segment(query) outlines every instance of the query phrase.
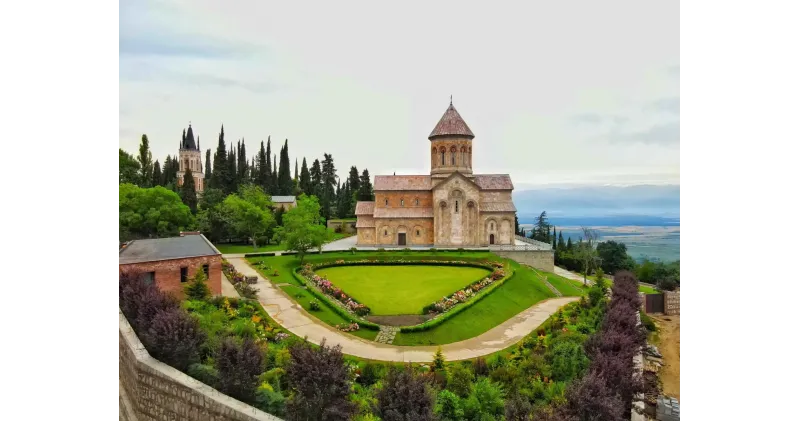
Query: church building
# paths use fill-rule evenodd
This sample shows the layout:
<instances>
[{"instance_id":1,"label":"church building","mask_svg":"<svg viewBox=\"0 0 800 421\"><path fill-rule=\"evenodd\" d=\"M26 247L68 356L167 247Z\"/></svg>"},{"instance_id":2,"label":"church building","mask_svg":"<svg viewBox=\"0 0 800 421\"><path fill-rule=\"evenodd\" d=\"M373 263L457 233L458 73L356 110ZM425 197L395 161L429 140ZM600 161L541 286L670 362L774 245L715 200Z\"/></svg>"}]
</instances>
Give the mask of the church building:
<instances>
[{"instance_id":1,"label":"church building","mask_svg":"<svg viewBox=\"0 0 800 421\"><path fill-rule=\"evenodd\" d=\"M203 193L205 178L202 166L202 155L200 150L199 135L195 144L193 131L190 123L188 129L184 131L182 140L179 149L179 169L177 173L177 185L182 186L184 175L188 168L191 172L194 179L195 191L198 193Z\"/></svg>"},{"instance_id":2,"label":"church building","mask_svg":"<svg viewBox=\"0 0 800 421\"><path fill-rule=\"evenodd\" d=\"M450 105L429 136L431 170L429 175L376 175L374 179L375 201L358 201L356 207L357 245L362 246L398 246L479 247L497 244L514 244L514 222L516 210L512 200L513 185L508 174L474 174L472 166L472 141L475 136L450 101Z\"/></svg>"}]
</instances>

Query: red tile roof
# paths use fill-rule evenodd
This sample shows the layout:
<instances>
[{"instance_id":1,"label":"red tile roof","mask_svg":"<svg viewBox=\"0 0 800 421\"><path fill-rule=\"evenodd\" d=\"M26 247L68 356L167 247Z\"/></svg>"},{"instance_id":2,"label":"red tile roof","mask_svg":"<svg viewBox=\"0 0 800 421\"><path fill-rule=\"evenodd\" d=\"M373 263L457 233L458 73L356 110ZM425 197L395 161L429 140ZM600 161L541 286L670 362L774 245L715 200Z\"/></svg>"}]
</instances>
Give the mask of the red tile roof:
<instances>
[{"instance_id":1,"label":"red tile roof","mask_svg":"<svg viewBox=\"0 0 800 421\"><path fill-rule=\"evenodd\" d=\"M369 201L357 201L355 211L355 215L372 215L375 207L375 202Z\"/></svg>"},{"instance_id":2,"label":"red tile roof","mask_svg":"<svg viewBox=\"0 0 800 421\"><path fill-rule=\"evenodd\" d=\"M374 214L374 218L433 218L433 209L429 207L410 207L408 208L376 208Z\"/></svg>"},{"instance_id":3,"label":"red tile roof","mask_svg":"<svg viewBox=\"0 0 800 421\"><path fill-rule=\"evenodd\" d=\"M377 191L398 190L419 191L426 191L431 189L431 177L428 175L411 175L391 176L375 175L374 190Z\"/></svg>"},{"instance_id":4,"label":"red tile roof","mask_svg":"<svg viewBox=\"0 0 800 421\"><path fill-rule=\"evenodd\" d=\"M516 212L516 208L512 202L484 202L480 204L480 212Z\"/></svg>"},{"instance_id":5,"label":"red tile roof","mask_svg":"<svg viewBox=\"0 0 800 421\"><path fill-rule=\"evenodd\" d=\"M356 224L356 228L374 228L375 226L375 222L373 216L368 216L362 215L358 217Z\"/></svg>"},{"instance_id":6,"label":"red tile roof","mask_svg":"<svg viewBox=\"0 0 800 421\"><path fill-rule=\"evenodd\" d=\"M509 175L505 174L479 174L474 176L474 182L483 190L512 190L514 188Z\"/></svg>"},{"instance_id":7,"label":"red tile roof","mask_svg":"<svg viewBox=\"0 0 800 421\"><path fill-rule=\"evenodd\" d=\"M474 138L474 135L469 128L463 119L451 103L442 117L431 133L429 139L440 136L465 136L470 138Z\"/></svg>"}]
</instances>

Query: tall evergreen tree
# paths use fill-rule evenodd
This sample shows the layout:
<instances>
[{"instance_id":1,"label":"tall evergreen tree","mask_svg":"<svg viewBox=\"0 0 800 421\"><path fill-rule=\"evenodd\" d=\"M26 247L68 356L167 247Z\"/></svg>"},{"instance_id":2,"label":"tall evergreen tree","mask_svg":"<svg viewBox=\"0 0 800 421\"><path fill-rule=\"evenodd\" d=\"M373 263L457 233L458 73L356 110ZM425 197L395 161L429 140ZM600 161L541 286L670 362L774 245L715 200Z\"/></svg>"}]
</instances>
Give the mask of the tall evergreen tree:
<instances>
[{"instance_id":1,"label":"tall evergreen tree","mask_svg":"<svg viewBox=\"0 0 800 421\"><path fill-rule=\"evenodd\" d=\"M568 237L567 243L566 245L566 249L571 251L572 249L573 251L573 244L571 240L571 237Z\"/></svg>"},{"instance_id":2,"label":"tall evergreen tree","mask_svg":"<svg viewBox=\"0 0 800 421\"><path fill-rule=\"evenodd\" d=\"M157 186L161 185L161 181L163 177L161 167L158 160L157 159L153 165L152 186Z\"/></svg>"},{"instance_id":3,"label":"tall evergreen tree","mask_svg":"<svg viewBox=\"0 0 800 421\"><path fill-rule=\"evenodd\" d=\"M309 170L307 164L305 156L302 162L302 164L300 175L299 188L300 186L301 191L307 195L311 195L311 178Z\"/></svg>"},{"instance_id":4,"label":"tall evergreen tree","mask_svg":"<svg viewBox=\"0 0 800 421\"><path fill-rule=\"evenodd\" d=\"M293 179L296 185L299 181L298 164L298 161L296 157L294 176L294 179Z\"/></svg>"},{"instance_id":5,"label":"tall evergreen tree","mask_svg":"<svg viewBox=\"0 0 800 421\"><path fill-rule=\"evenodd\" d=\"M557 248L557 241L556 228L557 227L553 226L552 243L553 250L556 250Z\"/></svg>"},{"instance_id":6,"label":"tall evergreen tree","mask_svg":"<svg viewBox=\"0 0 800 421\"><path fill-rule=\"evenodd\" d=\"M340 218L345 218L350 216L352 212L351 208L353 195L349 183L348 179L341 187L337 197L337 216Z\"/></svg>"},{"instance_id":7,"label":"tall evergreen tree","mask_svg":"<svg viewBox=\"0 0 800 421\"><path fill-rule=\"evenodd\" d=\"M310 194L316 195L318 198L322 195L320 191L322 180L322 173L320 163L318 159L315 159L310 170L311 188Z\"/></svg>"},{"instance_id":8,"label":"tall evergreen tree","mask_svg":"<svg viewBox=\"0 0 800 421\"><path fill-rule=\"evenodd\" d=\"M562 251L566 249L566 245L564 241L563 236L561 231L560 230L558 236L557 249L561 251Z\"/></svg>"},{"instance_id":9,"label":"tall evergreen tree","mask_svg":"<svg viewBox=\"0 0 800 421\"><path fill-rule=\"evenodd\" d=\"M270 180L272 190L271 195L278 195L278 172L277 155L273 155L273 160L271 178L271 182Z\"/></svg>"},{"instance_id":10,"label":"tall evergreen tree","mask_svg":"<svg viewBox=\"0 0 800 421\"><path fill-rule=\"evenodd\" d=\"M362 173L360 180L360 187L358 195L358 200L363 201L370 201L374 200L374 196L370 176L368 171L369 170L365 168Z\"/></svg>"},{"instance_id":11,"label":"tall evergreen tree","mask_svg":"<svg viewBox=\"0 0 800 421\"><path fill-rule=\"evenodd\" d=\"M356 166L351 166L348 177L347 182L348 180L350 190L354 192L359 190L360 186L360 177Z\"/></svg>"},{"instance_id":12,"label":"tall evergreen tree","mask_svg":"<svg viewBox=\"0 0 800 421\"><path fill-rule=\"evenodd\" d=\"M184 174L183 181L180 192L180 196L183 203L189 207L193 214L197 214L197 195L196 197L194 178L190 168L187 168Z\"/></svg>"},{"instance_id":13,"label":"tall evergreen tree","mask_svg":"<svg viewBox=\"0 0 800 421\"><path fill-rule=\"evenodd\" d=\"M521 235L521 233L519 225L519 221L517 216L515 213L515 235Z\"/></svg>"},{"instance_id":14,"label":"tall evergreen tree","mask_svg":"<svg viewBox=\"0 0 800 421\"><path fill-rule=\"evenodd\" d=\"M251 160L249 170L249 174L248 183L257 184L257 169L255 161L255 157L254 156Z\"/></svg>"},{"instance_id":15,"label":"tall evergreen tree","mask_svg":"<svg viewBox=\"0 0 800 421\"><path fill-rule=\"evenodd\" d=\"M228 161L226 147L224 139L224 126L221 127L218 144L213 163L213 177L210 184L210 187L217 188L226 192L228 188L226 184L228 180Z\"/></svg>"},{"instance_id":16,"label":"tall evergreen tree","mask_svg":"<svg viewBox=\"0 0 800 421\"><path fill-rule=\"evenodd\" d=\"M237 184L239 185L248 183L249 178L249 174L248 159L246 153L246 148L243 138L237 145Z\"/></svg>"},{"instance_id":17,"label":"tall evergreen tree","mask_svg":"<svg viewBox=\"0 0 800 421\"><path fill-rule=\"evenodd\" d=\"M336 171L332 155L325 153L322 163L322 197L320 201L322 208L322 214L326 220L330 218L332 210L331 208L335 203Z\"/></svg>"},{"instance_id":18,"label":"tall evergreen tree","mask_svg":"<svg viewBox=\"0 0 800 421\"><path fill-rule=\"evenodd\" d=\"M226 184L225 193L230 194L236 193L237 189L238 189L237 182L238 173L237 172L236 161L237 157L232 142L229 150L228 157L226 180Z\"/></svg>"},{"instance_id":19,"label":"tall evergreen tree","mask_svg":"<svg viewBox=\"0 0 800 421\"><path fill-rule=\"evenodd\" d=\"M212 176L211 153L211 149L207 149L206 152L204 173L204 177L206 181L204 184L210 184L210 180Z\"/></svg>"},{"instance_id":20,"label":"tall evergreen tree","mask_svg":"<svg viewBox=\"0 0 800 421\"><path fill-rule=\"evenodd\" d=\"M290 161L288 153L288 138L280 152L280 163L278 175L278 195L291 195L293 191L293 185L291 175L291 170Z\"/></svg>"},{"instance_id":21,"label":"tall evergreen tree","mask_svg":"<svg viewBox=\"0 0 800 421\"><path fill-rule=\"evenodd\" d=\"M152 175L153 169L152 154L149 147L149 141L146 134L142 134L141 141L139 148L139 154L137 158L140 165L140 187L152 187Z\"/></svg>"},{"instance_id":22,"label":"tall evergreen tree","mask_svg":"<svg viewBox=\"0 0 800 421\"><path fill-rule=\"evenodd\" d=\"M273 168L272 161L268 158L272 156L271 147L271 138L269 135L266 150L266 174L265 183L264 187L265 191L268 195L275 195L273 177Z\"/></svg>"},{"instance_id":23,"label":"tall evergreen tree","mask_svg":"<svg viewBox=\"0 0 800 421\"><path fill-rule=\"evenodd\" d=\"M270 167L268 157L264 147L264 143L262 140L260 149L257 155L258 157L258 164L257 168L258 174L256 178L257 179L256 184L262 187L266 194L270 194L269 185L270 178L269 169Z\"/></svg>"}]
</instances>

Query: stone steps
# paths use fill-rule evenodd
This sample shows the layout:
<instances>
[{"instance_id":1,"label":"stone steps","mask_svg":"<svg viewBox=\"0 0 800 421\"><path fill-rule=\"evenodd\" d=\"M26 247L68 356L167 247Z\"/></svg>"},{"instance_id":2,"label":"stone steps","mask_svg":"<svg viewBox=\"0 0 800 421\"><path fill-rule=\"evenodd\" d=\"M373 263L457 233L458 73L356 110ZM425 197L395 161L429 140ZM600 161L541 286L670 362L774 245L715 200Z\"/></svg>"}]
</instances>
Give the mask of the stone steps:
<instances>
[{"instance_id":1,"label":"stone steps","mask_svg":"<svg viewBox=\"0 0 800 421\"><path fill-rule=\"evenodd\" d=\"M376 338L375 341L379 343L392 344L393 340L400 329L399 327L382 325Z\"/></svg>"}]
</instances>

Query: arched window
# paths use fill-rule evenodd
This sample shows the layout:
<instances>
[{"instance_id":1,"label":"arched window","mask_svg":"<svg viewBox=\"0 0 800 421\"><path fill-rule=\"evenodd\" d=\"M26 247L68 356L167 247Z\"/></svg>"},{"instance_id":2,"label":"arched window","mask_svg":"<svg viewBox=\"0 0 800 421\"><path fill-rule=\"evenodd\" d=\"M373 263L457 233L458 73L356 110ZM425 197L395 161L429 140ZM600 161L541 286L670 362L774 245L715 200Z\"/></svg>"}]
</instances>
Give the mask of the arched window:
<instances>
[{"instance_id":1,"label":"arched window","mask_svg":"<svg viewBox=\"0 0 800 421\"><path fill-rule=\"evenodd\" d=\"M445 152L443 149L441 152L441 165L445 165Z\"/></svg>"},{"instance_id":2,"label":"arched window","mask_svg":"<svg viewBox=\"0 0 800 421\"><path fill-rule=\"evenodd\" d=\"M494 222L491 222L490 225L490 230L494 230Z\"/></svg>"},{"instance_id":3,"label":"arched window","mask_svg":"<svg viewBox=\"0 0 800 421\"><path fill-rule=\"evenodd\" d=\"M400 202L400 206L403 207L404 207L404 199L401 199Z\"/></svg>"},{"instance_id":4,"label":"arched window","mask_svg":"<svg viewBox=\"0 0 800 421\"><path fill-rule=\"evenodd\" d=\"M388 199L385 199L385 206L388 206Z\"/></svg>"},{"instance_id":5,"label":"arched window","mask_svg":"<svg viewBox=\"0 0 800 421\"><path fill-rule=\"evenodd\" d=\"M456 164L456 152L451 152L451 165L455 166Z\"/></svg>"},{"instance_id":6,"label":"arched window","mask_svg":"<svg viewBox=\"0 0 800 421\"><path fill-rule=\"evenodd\" d=\"M455 213L458 213L459 211L459 202L457 201L455 201Z\"/></svg>"},{"instance_id":7,"label":"arched window","mask_svg":"<svg viewBox=\"0 0 800 421\"><path fill-rule=\"evenodd\" d=\"M419 201L418 197L415 201L415 205L418 206L419 206Z\"/></svg>"},{"instance_id":8,"label":"arched window","mask_svg":"<svg viewBox=\"0 0 800 421\"><path fill-rule=\"evenodd\" d=\"M416 236L420 236L420 231L418 228L416 231Z\"/></svg>"},{"instance_id":9,"label":"arched window","mask_svg":"<svg viewBox=\"0 0 800 421\"><path fill-rule=\"evenodd\" d=\"M388 230L385 229L384 232L384 236L388 236Z\"/></svg>"}]
</instances>

